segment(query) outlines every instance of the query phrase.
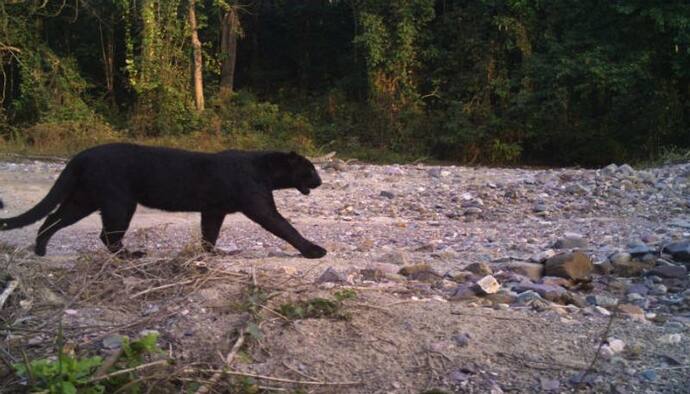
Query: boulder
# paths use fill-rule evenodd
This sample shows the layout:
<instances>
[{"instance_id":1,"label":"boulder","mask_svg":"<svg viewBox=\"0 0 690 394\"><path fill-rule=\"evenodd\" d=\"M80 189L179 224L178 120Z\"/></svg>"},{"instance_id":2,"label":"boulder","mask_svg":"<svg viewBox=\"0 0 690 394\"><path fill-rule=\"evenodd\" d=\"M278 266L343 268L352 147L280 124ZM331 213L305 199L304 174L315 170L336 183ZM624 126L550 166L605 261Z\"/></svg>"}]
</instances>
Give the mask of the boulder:
<instances>
[{"instance_id":1,"label":"boulder","mask_svg":"<svg viewBox=\"0 0 690 394\"><path fill-rule=\"evenodd\" d=\"M582 280L590 278L592 272L594 267L590 258L585 254L581 252L574 252L572 253L561 254L550 258L545 262L544 274L550 276L556 276L568 279Z\"/></svg>"}]
</instances>

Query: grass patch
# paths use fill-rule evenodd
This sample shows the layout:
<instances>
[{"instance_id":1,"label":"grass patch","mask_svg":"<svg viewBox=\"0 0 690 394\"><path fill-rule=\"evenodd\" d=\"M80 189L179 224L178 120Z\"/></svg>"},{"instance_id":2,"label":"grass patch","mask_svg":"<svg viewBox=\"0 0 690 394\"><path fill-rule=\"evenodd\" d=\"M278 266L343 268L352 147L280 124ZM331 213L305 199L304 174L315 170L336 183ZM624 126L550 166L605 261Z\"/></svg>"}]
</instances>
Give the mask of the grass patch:
<instances>
[{"instance_id":1,"label":"grass patch","mask_svg":"<svg viewBox=\"0 0 690 394\"><path fill-rule=\"evenodd\" d=\"M311 298L306 300L293 301L281 304L279 308L279 312L290 320L295 320L313 318L329 318L339 320L351 320L351 315L343 310L343 300L356 298L356 293L352 290L337 291L334 295L334 299L330 299L318 297Z\"/></svg>"}]
</instances>

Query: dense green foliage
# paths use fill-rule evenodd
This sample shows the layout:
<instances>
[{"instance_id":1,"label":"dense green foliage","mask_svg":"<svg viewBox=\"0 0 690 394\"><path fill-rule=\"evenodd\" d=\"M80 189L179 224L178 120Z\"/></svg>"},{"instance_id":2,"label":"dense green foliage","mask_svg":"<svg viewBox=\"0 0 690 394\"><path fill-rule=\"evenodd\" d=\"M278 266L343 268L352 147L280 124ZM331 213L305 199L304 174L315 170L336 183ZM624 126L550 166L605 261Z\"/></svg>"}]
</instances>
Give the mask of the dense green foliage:
<instances>
[{"instance_id":1,"label":"dense green foliage","mask_svg":"<svg viewBox=\"0 0 690 394\"><path fill-rule=\"evenodd\" d=\"M307 152L326 147L370 158L398 154L463 162L508 163L594 164L652 159L664 151L690 149L690 5L687 1L501 0L333 0L307 1L285 0L197 0L193 5L203 57L203 92L207 105L202 111L195 104L189 0L8 0L0 3L0 134L6 139L38 144L78 135L80 143L111 138L188 138L202 133L227 145L302 149ZM229 59L236 59L231 74L225 74ZM232 33L238 46L224 47Z\"/></svg>"}]
</instances>

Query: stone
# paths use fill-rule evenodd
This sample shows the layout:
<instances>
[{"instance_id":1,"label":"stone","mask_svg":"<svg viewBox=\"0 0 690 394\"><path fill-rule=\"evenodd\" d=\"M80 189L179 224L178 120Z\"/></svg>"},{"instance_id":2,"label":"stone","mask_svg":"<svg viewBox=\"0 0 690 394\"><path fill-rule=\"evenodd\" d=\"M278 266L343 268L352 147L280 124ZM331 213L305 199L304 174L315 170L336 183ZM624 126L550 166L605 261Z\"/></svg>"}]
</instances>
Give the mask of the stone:
<instances>
[{"instance_id":1,"label":"stone","mask_svg":"<svg viewBox=\"0 0 690 394\"><path fill-rule=\"evenodd\" d=\"M629 165L628 164L624 164L620 166L617 168L616 173L624 176L631 176L635 174L635 170Z\"/></svg>"},{"instance_id":2,"label":"stone","mask_svg":"<svg viewBox=\"0 0 690 394\"><path fill-rule=\"evenodd\" d=\"M491 275L487 275L483 277L483 278L476 282L476 285L482 294L495 294L500 290L501 286L499 282Z\"/></svg>"},{"instance_id":3,"label":"stone","mask_svg":"<svg viewBox=\"0 0 690 394\"><path fill-rule=\"evenodd\" d=\"M586 307L587 305L585 298L578 294L573 292L566 292L561 298L561 302L567 305L572 305L577 307L582 308Z\"/></svg>"},{"instance_id":4,"label":"stone","mask_svg":"<svg viewBox=\"0 0 690 394\"><path fill-rule=\"evenodd\" d=\"M493 270L491 268L487 263L483 262L479 262L477 263L473 263L464 268L466 269L465 270L475 274L477 275L484 276L493 274Z\"/></svg>"},{"instance_id":5,"label":"stone","mask_svg":"<svg viewBox=\"0 0 690 394\"><path fill-rule=\"evenodd\" d=\"M542 264L519 261L511 261L502 265L501 268L507 271L513 272L526 277L533 281L538 281L542 278L544 267Z\"/></svg>"},{"instance_id":6,"label":"stone","mask_svg":"<svg viewBox=\"0 0 690 394\"><path fill-rule=\"evenodd\" d=\"M519 293L527 291L533 291L540 295L544 299L554 302L561 302L562 298L567 292L563 287L540 284L520 284L513 288Z\"/></svg>"},{"instance_id":7,"label":"stone","mask_svg":"<svg viewBox=\"0 0 690 394\"><path fill-rule=\"evenodd\" d=\"M468 373L464 372L460 370L454 370L449 374L450 381L456 384L460 384L465 382L469 380L471 375Z\"/></svg>"},{"instance_id":8,"label":"stone","mask_svg":"<svg viewBox=\"0 0 690 394\"><path fill-rule=\"evenodd\" d=\"M536 254L531 257L530 256L530 261L537 263L542 263L550 258L555 256L556 252L552 249L548 249L546 250Z\"/></svg>"},{"instance_id":9,"label":"stone","mask_svg":"<svg viewBox=\"0 0 690 394\"><path fill-rule=\"evenodd\" d=\"M471 375L462 371L458 369L457 369L450 373L450 381L456 384L460 384L465 382L469 380Z\"/></svg>"},{"instance_id":10,"label":"stone","mask_svg":"<svg viewBox=\"0 0 690 394\"><path fill-rule=\"evenodd\" d=\"M535 203L532 208L532 212L537 213L541 213L548 212L548 207L543 203Z\"/></svg>"},{"instance_id":11,"label":"stone","mask_svg":"<svg viewBox=\"0 0 690 394\"><path fill-rule=\"evenodd\" d=\"M625 346L625 344L622 340L614 338L608 338L607 343L608 341L608 345L614 353L620 353L624 350Z\"/></svg>"},{"instance_id":12,"label":"stone","mask_svg":"<svg viewBox=\"0 0 690 394\"><path fill-rule=\"evenodd\" d=\"M422 264L417 264L406 266L400 269L399 274L400 274L408 278L408 280L415 280L427 282L434 281L441 279L442 277L439 273L435 272L429 264L424 263Z\"/></svg>"},{"instance_id":13,"label":"stone","mask_svg":"<svg viewBox=\"0 0 690 394\"><path fill-rule=\"evenodd\" d=\"M679 242L674 242L664 246L662 250L663 253L670 254L674 260L684 262L690 262L690 241L683 241Z\"/></svg>"},{"instance_id":14,"label":"stone","mask_svg":"<svg viewBox=\"0 0 690 394\"><path fill-rule=\"evenodd\" d=\"M608 259L612 264L624 264L629 262L632 260L632 256L630 253L624 252L618 252L609 256Z\"/></svg>"},{"instance_id":15,"label":"stone","mask_svg":"<svg viewBox=\"0 0 690 394\"><path fill-rule=\"evenodd\" d=\"M601 173L605 175L610 176L614 175L617 171L618 170L618 166L616 164L612 163L605 167L600 170Z\"/></svg>"},{"instance_id":16,"label":"stone","mask_svg":"<svg viewBox=\"0 0 690 394\"><path fill-rule=\"evenodd\" d=\"M459 271L461 272L456 272L452 274L452 278L455 282L462 283L470 281L475 281L479 279L476 274L473 273L468 271Z\"/></svg>"},{"instance_id":17,"label":"stone","mask_svg":"<svg viewBox=\"0 0 690 394\"><path fill-rule=\"evenodd\" d=\"M650 269L654 267L655 263L651 262L633 261L629 261L625 262L613 263L613 273L619 276L624 277L633 277L641 275L644 271Z\"/></svg>"},{"instance_id":18,"label":"stone","mask_svg":"<svg viewBox=\"0 0 690 394\"><path fill-rule=\"evenodd\" d=\"M475 291L474 286L467 284L461 284L456 288L448 298L449 300L456 301L468 300L473 299L477 296L477 292Z\"/></svg>"},{"instance_id":19,"label":"stone","mask_svg":"<svg viewBox=\"0 0 690 394\"><path fill-rule=\"evenodd\" d=\"M589 189L578 183L574 183L567 186L564 190L566 193L578 195L582 195L587 194L589 193Z\"/></svg>"},{"instance_id":20,"label":"stone","mask_svg":"<svg viewBox=\"0 0 690 394\"><path fill-rule=\"evenodd\" d=\"M614 297L603 295L590 295L586 297L586 301L591 305L594 305L602 307L612 307L618 305L618 299Z\"/></svg>"},{"instance_id":21,"label":"stone","mask_svg":"<svg viewBox=\"0 0 690 394\"><path fill-rule=\"evenodd\" d=\"M517 295L516 303L520 305L527 305L537 300L543 300L541 296L536 292L532 290L528 290L521 293Z\"/></svg>"},{"instance_id":22,"label":"stone","mask_svg":"<svg viewBox=\"0 0 690 394\"><path fill-rule=\"evenodd\" d=\"M665 266L657 266L649 271L648 274L652 275L656 275L665 278L686 278L688 274L688 271L686 267L677 265L669 265Z\"/></svg>"},{"instance_id":23,"label":"stone","mask_svg":"<svg viewBox=\"0 0 690 394\"><path fill-rule=\"evenodd\" d=\"M640 374L641 378L647 381L652 382L656 380L657 378L657 374L655 370L651 369L647 369Z\"/></svg>"},{"instance_id":24,"label":"stone","mask_svg":"<svg viewBox=\"0 0 690 394\"><path fill-rule=\"evenodd\" d=\"M588 242L581 236L577 234L570 234L563 238L557 240L554 245L554 249L586 249L588 246Z\"/></svg>"},{"instance_id":25,"label":"stone","mask_svg":"<svg viewBox=\"0 0 690 394\"><path fill-rule=\"evenodd\" d=\"M432 168L428 170L428 174L432 177L437 178L441 177L441 168L435 167L437 168Z\"/></svg>"},{"instance_id":26,"label":"stone","mask_svg":"<svg viewBox=\"0 0 690 394\"><path fill-rule=\"evenodd\" d=\"M544 377L540 377L540 382L541 390L544 391L559 391L560 387L560 382L556 379L549 379Z\"/></svg>"},{"instance_id":27,"label":"stone","mask_svg":"<svg viewBox=\"0 0 690 394\"><path fill-rule=\"evenodd\" d=\"M481 208L477 207L470 207L463 210L463 215L465 216L480 215L483 211Z\"/></svg>"},{"instance_id":28,"label":"stone","mask_svg":"<svg viewBox=\"0 0 690 394\"><path fill-rule=\"evenodd\" d=\"M397 265L389 263L373 263L366 267L369 269L374 269L380 271L384 273L398 273L400 269Z\"/></svg>"},{"instance_id":29,"label":"stone","mask_svg":"<svg viewBox=\"0 0 690 394\"><path fill-rule=\"evenodd\" d=\"M465 347L469 344L470 340L470 335L465 333L461 333L463 334L457 334L452 337L453 341L454 340L455 344L461 347Z\"/></svg>"},{"instance_id":30,"label":"stone","mask_svg":"<svg viewBox=\"0 0 690 394\"><path fill-rule=\"evenodd\" d=\"M123 341L123 337L119 335L109 335L102 340L103 347L111 350L120 348L122 345Z\"/></svg>"},{"instance_id":31,"label":"stone","mask_svg":"<svg viewBox=\"0 0 690 394\"><path fill-rule=\"evenodd\" d=\"M611 312L607 310L607 309L600 306L594 306L593 309L595 312L601 315L606 316L610 316L611 314Z\"/></svg>"},{"instance_id":32,"label":"stone","mask_svg":"<svg viewBox=\"0 0 690 394\"><path fill-rule=\"evenodd\" d=\"M628 252L631 256L633 258L640 258L648 254L655 253L653 252L655 251L645 244L640 243L634 245L630 248Z\"/></svg>"},{"instance_id":33,"label":"stone","mask_svg":"<svg viewBox=\"0 0 690 394\"><path fill-rule=\"evenodd\" d=\"M395 197L394 193L393 193L389 191L381 191L379 195L382 197L390 199L392 199Z\"/></svg>"},{"instance_id":34,"label":"stone","mask_svg":"<svg viewBox=\"0 0 690 394\"><path fill-rule=\"evenodd\" d=\"M670 345L679 344L682 340L682 335L678 333L673 333L675 334L667 334L663 336L658 338L657 341L663 344L672 344Z\"/></svg>"},{"instance_id":35,"label":"stone","mask_svg":"<svg viewBox=\"0 0 690 394\"><path fill-rule=\"evenodd\" d=\"M411 262L408 253L401 251L394 251L384 255L379 258L379 261L382 262L394 264L399 265L407 265Z\"/></svg>"},{"instance_id":36,"label":"stone","mask_svg":"<svg viewBox=\"0 0 690 394\"><path fill-rule=\"evenodd\" d=\"M607 359L611 359L615 354L615 353L611 348L609 345L605 344L606 345L602 345L599 351L599 355L603 358Z\"/></svg>"},{"instance_id":37,"label":"stone","mask_svg":"<svg viewBox=\"0 0 690 394\"><path fill-rule=\"evenodd\" d=\"M650 294L655 295L663 295L669 292L667 288L664 284L659 283L653 285L650 290Z\"/></svg>"},{"instance_id":38,"label":"stone","mask_svg":"<svg viewBox=\"0 0 690 394\"><path fill-rule=\"evenodd\" d=\"M640 307L636 305L630 304L618 304L618 310L622 313L633 319L637 320L646 321L644 310Z\"/></svg>"},{"instance_id":39,"label":"stone","mask_svg":"<svg viewBox=\"0 0 690 394\"><path fill-rule=\"evenodd\" d=\"M403 276L399 274L393 273L384 273L384 278L387 280L394 282L398 282L398 283L406 281L406 278Z\"/></svg>"},{"instance_id":40,"label":"stone","mask_svg":"<svg viewBox=\"0 0 690 394\"><path fill-rule=\"evenodd\" d=\"M600 275L607 275L611 274L614 270L614 266L613 265L610 261L606 260L605 261L595 262L594 263L594 272Z\"/></svg>"},{"instance_id":41,"label":"stone","mask_svg":"<svg viewBox=\"0 0 690 394\"><path fill-rule=\"evenodd\" d=\"M517 298L517 293L506 289L502 289L494 294L488 294L485 298L495 304L511 304L515 302Z\"/></svg>"},{"instance_id":42,"label":"stone","mask_svg":"<svg viewBox=\"0 0 690 394\"><path fill-rule=\"evenodd\" d=\"M634 284L627 288L626 290L626 294L631 294L635 293L640 295L645 296L649 293L649 289L646 285L639 283L638 284Z\"/></svg>"},{"instance_id":43,"label":"stone","mask_svg":"<svg viewBox=\"0 0 690 394\"><path fill-rule=\"evenodd\" d=\"M381 271L375 269L369 268L365 268L360 271L361 276L362 274L362 279L366 281L375 281L377 282L381 281L384 277L384 273Z\"/></svg>"},{"instance_id":44,"label":"stone","mask_svg":"<svg viewBox=\"0 0 690 394\"><path fill-rule=\"evenodd\" d=\"M398 166L387 166L384 170L384 174L390 176L401 176L405 174L405 171Z\"/></svg>"},{"instance_id":45,"label":"stone","mask_svg":"<svg viewBox=\"0 0 690 394\"><path fill-rule=\"evenodd\" d=\"M319 284L324 283L341 283L347 281L345 275L337 271L333 267L328 267L320 276L315 282Z\"/></svg>"},{"instance_id":46,"label":"stone","mask_svg":"<svg viewBox=\"0 0 690 394\"><path fill-rule=\"evenodd\" d=\"M558 286L568 288L575 286L575 282L569 279L559 277L551 276L545 276L541 279L540 283L544 285L553 286Z\"/></svg>"},{"instance_id":47,"label":"stone","mask_svg":"<svg viewBox=\"0 0 690 394\"><path fill-rule=\"evenodd\" d=\"M571 279L581 280L589 278L594 268L591 260L588 256L581 252L574 252L557 255L547 260L545 264L544 274L550 276L556 276Z\"/></svg>"}]
</instances>

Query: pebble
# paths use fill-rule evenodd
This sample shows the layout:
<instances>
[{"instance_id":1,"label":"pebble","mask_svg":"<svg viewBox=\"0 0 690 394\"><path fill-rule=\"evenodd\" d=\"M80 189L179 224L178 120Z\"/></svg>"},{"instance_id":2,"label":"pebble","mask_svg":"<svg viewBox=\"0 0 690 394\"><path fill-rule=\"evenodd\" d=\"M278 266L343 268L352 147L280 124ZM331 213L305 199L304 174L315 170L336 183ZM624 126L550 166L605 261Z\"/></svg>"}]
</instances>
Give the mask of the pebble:
<instances>
[{"instance_id":1,"label":"pebble","mask_svg":"<svg viewBox=\"0 0 690 394\"><path fill-rule=\"evenodd\" d=\"M326 283L340 283L348 281L345 275L337 271L332 267L328 267L319 277L316 281L317 284Z\"/></svg>"},{"instance_id":2,"label":"pebble","mask_svg":"<svg viewBox=\"0 0 690 394\"><path fill-rule=\"evenodd\" d=\"M678 333L675 333L671 334L667 334L658 338L657 341L663 344L679 344L682 340L683 339L682 334Z\"/></svg>"},{"instance_id":3,"label":"pebble","mask_svg":"<svg viewBox=\"0 0 690 394\"><path fill-rule=\"evenodd\" d=\"M603 307L613 307L618 305L618 299L614 297L603 295L590 295L585 298L588 304Z\"/></svg>"}]
</instances>

